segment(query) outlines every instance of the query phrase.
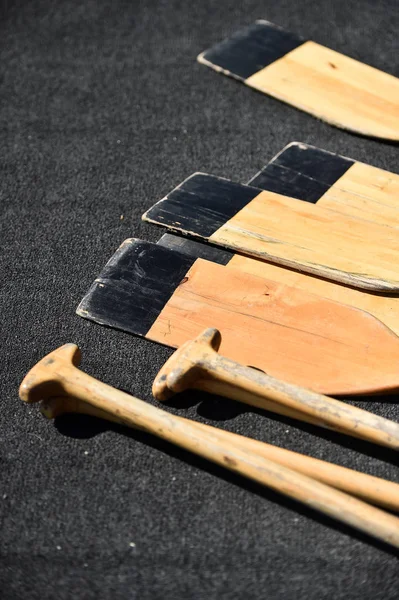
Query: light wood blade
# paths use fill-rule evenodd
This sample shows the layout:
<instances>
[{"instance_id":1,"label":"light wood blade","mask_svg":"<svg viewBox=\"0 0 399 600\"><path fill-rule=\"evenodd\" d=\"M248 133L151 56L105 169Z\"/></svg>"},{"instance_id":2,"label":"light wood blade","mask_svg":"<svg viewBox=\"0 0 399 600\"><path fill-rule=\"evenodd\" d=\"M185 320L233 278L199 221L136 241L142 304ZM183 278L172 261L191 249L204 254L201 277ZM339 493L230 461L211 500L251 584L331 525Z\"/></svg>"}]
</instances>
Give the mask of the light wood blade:
<instances>
[{"instance_id":1,"label":"light wood blade","mask_svg":"<svg viewBox=\"0 0 399 600\"><path fill-rule=\"evenodd\" d=\"M200 257L232 268L239 269L253 275L269 279L277 283L287 285L309 293L365 311L382 321L386 325L397 335L399 335L399 298L377 294L359 290L281 267L253 258L231 252L196 241L169 234L164 234L157 244L167 248L176 250L193 257Z\"/></svg>"},{"instance_id":2,"label":"light wood blade","mask_svg":"<svg viewBox=\"0 0 399 600\"><path fill-rule=\"evenodd\" d=\"M255 89L285 102L335 126L364 135L390 140L399 140L399 80L393 76L311 41L306 41L266 21L259 20L208 50L199 55L198 61Z\"/></svg>"},{"instance_id":3,"label":"light wood blade","mask_svg":"<svg viewBox=\"0 0 399 600\"><path fill-rule=\"evenodd\" d=\"M120 329L175 348L198 335L207 327L215 327L222 332L222 354L245 365L256 367L279 379L331 395L368 394L394 391L398 388L399 338L379 321L367 313L243 271L182 254L150 243L137 240L126 240L111 259L78 307L77 312L80 316Z\"/></svg>"},{"instance_id":4,"label":"light wood blade","mask_svg":"<svg viewBox=\"0 0 399 600\"><path fill-rule=\"evenodd\" d=\"M144 220L178 231L190 237L197 237L223 247L294 269L358 288L387 293L399 293L399 239L396 230L341 214L321 206L303 203L291 198L202 173L196 173L187 179L143 215Z\"/></svg>"}]
</instances>

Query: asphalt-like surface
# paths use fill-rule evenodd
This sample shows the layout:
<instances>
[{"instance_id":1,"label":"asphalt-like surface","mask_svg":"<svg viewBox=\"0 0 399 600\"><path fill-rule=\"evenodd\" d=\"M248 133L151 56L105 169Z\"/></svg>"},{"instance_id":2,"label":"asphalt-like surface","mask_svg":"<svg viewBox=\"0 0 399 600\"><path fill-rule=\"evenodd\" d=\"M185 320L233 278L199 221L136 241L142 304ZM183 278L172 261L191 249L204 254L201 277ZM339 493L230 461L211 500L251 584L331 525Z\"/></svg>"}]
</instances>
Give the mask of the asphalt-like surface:
<instances>
[{"instance_id":1,"label":"asphalt-like surface","mask_svg":"<svg viewBox=\"0 0 399 600\"><path fill-rule=\"evenodd\" d=\"M34 406L25 406L18 398L18 386L27 370L42 356L65 342L76 342L83 352L82 368L99 379L153 403L150 383L171 351L144 340L90 323L74 315L76 306L109 257L127 236L156 241L162 232L139 221L144 210L196 170L245 182L289 141L300 140L398 173L398 147L343 132L195 63L197 54L242 26L260 17L398 76L398 5L394 0L314 1L204 0L200 2L161 1L131 2L97 0L53 2L46 0L3 0L0 9L0 211L1 278L0 295L2 356L0 438L0 599L174 599L395 600L398 596L398 555L381 545L273 493L246 482L151 437L88 418L64 417L48 423ZM399 482L397 459L392 453L367 444L252 411L230 402L198 394L187 394L168 409L172 412ZM399 420L398 397L353 402L383 416Z\"/></svg>"}]
</instances>

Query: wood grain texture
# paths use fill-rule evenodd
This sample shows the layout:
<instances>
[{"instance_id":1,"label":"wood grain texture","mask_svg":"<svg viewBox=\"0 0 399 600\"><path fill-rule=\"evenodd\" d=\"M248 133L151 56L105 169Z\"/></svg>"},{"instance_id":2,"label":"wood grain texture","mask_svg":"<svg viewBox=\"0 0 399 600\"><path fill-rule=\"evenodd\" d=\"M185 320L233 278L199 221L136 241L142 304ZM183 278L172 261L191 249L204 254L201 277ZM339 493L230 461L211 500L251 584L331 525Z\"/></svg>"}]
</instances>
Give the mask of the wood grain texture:
<instances>
[{"instance_id":1,"label":"wood grain texture","mask_svg":"<svg viewBox=\"0 0 399 600\"><path fill-rule=\"evenodd\" d=\"M313 115L333 125L361 134L389 140L399 140L399 80L393 76L311 41L304 42L274 61L253 62L253 73L244 78L240 73L235 72L235 60L239 64L240 53L246 53L247 49L252 43L253 30L250 26L232 37L233 46L229 46L228 41L223 42L222 50L230 56L234 50L233 59L228 62L228 68L224 67L220 59L223 53L208 51L198 57L199 61L227 75L243 80L246 85L274 97ZM266 41L273 27L269 22L257 21L256 38L262 37L258 29L263 26L263 37Z\"/></svg>"},{"instance_id":2,"label":"wood grain texture","mask_svg":"<svg viewBox=\"0 0 399 600\"><path fill-rule=\"evenodd\" d=\"M399 338L379 321L368 314L279 283L198 259L187 273L184 283L178 287L146 335L148 339L176 347L197 336L205 327L214 326L222 332L222 354L245 365L254 366L277 378L320 392L332 395L365 394L396 390L398 384Z\"/></svg>"},{"instance_id":3,"label":"wood grain texture","mask_svg":"<svg viewBox=\"0 0 399 600\"><path fill-rule=\"evenodd\" d=\"M202 238L220 246L247 254L261 259L359 288L388 293L399 293L399 241L396 230L338 213L334 210L306 203L299 203L295 199L233 182L214 176L198 173L190 177L147 211L143 216L144 220L164 226L189 236ZM208 198L208 205L202 205L202 197ZM193 208L198 205L202 207L200 213Z\"/></svg>"},{"instance_id":4,"label":"wood grain texture","mask_svg":"<svg viewBox=\"0 0 399 600\"><path fill-rule=\"evenodd\" d=\"M320 200L321 205L332 210L361 219L365 219L384 226L399 228L399 176L395 174L364 164L356 162L341 179L336 182Z\"/></svg>"},{"instance_id":5,"label":"wood grain texture","mask_svg":"<svg viewBox=\"0 0 399 600\"><path fill-rule=\"evenodd\" d=\"M249 182L253 186L323 206L343 214L391 227L399 228L399 175L304 144L293 142L285 148Z\"/></svg>"},{"instance_id":6,"label":"wood grain texture","mask_svg":"<svg viewBox=\"0 0 399 600\"><path fill-rule=\"evenodd\" d=\"M333 301L339 302L367 312L380 320L392 330L395 334L399 336L399 298L375 294L370 292L362 291L291 270L282 268L272 264L236 254L228 264L231 268L237 268L246 272L294 287L299 290L317 295Z\"/></svg>"},{"instance_id":7,"label":"wood grain texture","mask_svg":"<svg viewBox=\"0 0 399 600\"><path fill-rule=\"evenodd\" d=\"M200 257L223 264L230 268L238 269L259 277L265 278L281 284L293 287L304 292L309 293L365 311L382 321L386 325L397 335L399 335L399 298L372 293L341 285L322 279L265 262L255 258L233 253L226 255L226 251L212 247L202 243L183 238L179 238L171 234L164 234L157 244L170 248L175 248L191 257ZM222 255L217 257L217 250Z\"/></svg>"},{"instance_id":8,"label":"wood grain texture","mask_svg":"<svg viewBox=\"0 0 399 600\"><path fill-rule=\"evenodd\" d=\"M399 140L399 82L396 78L313 42L310 40L281 59L253 75L245 81L247 85L290 104L331 124L360 134L391 140Z\"/></svg>"},{"instance_id":9,"label":"wood grain texture","mask_svg":"<svg viewBox=\"0 0 399 600\"><path fill-rule=\"evenodd\" d=\"M244 208L209 237L210 242L299 270L357 287L384 292L399 292L399 239L395 231L353 218L342 218L333 210L306 204L299 205L296 200L269 192L263 191Z\"/></svg>"}]
</instances>

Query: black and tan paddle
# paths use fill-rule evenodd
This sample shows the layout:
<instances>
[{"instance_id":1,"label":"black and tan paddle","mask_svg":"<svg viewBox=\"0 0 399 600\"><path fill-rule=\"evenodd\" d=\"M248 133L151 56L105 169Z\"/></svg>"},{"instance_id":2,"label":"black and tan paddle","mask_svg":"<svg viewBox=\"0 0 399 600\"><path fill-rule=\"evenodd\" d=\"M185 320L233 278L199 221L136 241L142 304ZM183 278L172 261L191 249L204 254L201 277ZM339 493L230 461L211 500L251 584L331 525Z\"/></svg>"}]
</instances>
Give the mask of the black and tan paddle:
<instances>
[{"instance_id":1,"label":"black and tan paddle","mask_svg":"<svg viewBox=\"0 0 399 600\"><path fill-rule=\"evenodd\" d=\"M144 220L199 239L270 262L358 288L387 293L399 293L399 245L396 230L338 213L322 206L299 202L295 199L207 174L195 173L142 215Z\"/></svg>"},{"instance_id":2,"label":"black and tan paddle","mask_svg":"<svg viewBox=\"0 0 399 600\"><path fill-rule=\"evenodd\" d=\"M209 260L139 240L129 239L122 244L96 279L77 309L77 313L82 317L141 336L153 341L176 348L198 335L208 326L218 327L222 334L221 354L240 363L258 368L279 379L330 395L342 395L393 392L399 389L399 338L381 322L366 312L329 300L290 286L234 268L224 267L231 259L231 253L210 251Z\"/></svg>"},{"instance_id":3,"label":"black and tan paddle","mask_svg":"<svg viewBox=\"0 0 399 600\"><path fill-rule=\"evenodd\" d=\"M247 183L259 188L322 206L341 213L390 227L399 227L399 175L300 142L291 142Z\"/></svg>"},{"instance_id":4,"label":"black and tan paddle","mask_svg":"<svg viewBox=\"0 0 399 600\"><path fill-rule=\"evenodd\" d=\"M399 80L393 76L311 41L307 41L264 20L259 20L199 55L198 61L259 91L283 101L331 124L360 134L390 140L399 140Z\"/></svg>"}]
</instances>

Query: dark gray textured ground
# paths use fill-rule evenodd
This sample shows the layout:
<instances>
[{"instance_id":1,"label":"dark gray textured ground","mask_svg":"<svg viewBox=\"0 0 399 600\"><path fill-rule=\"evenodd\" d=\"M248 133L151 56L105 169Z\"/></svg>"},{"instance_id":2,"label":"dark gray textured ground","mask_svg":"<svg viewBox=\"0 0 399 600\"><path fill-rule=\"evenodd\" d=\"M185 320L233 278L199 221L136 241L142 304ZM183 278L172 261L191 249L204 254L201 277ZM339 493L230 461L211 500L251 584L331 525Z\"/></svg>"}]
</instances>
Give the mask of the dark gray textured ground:
<instances>
[{"instance_id":1,"label":"dark gray textured ground","mask_svg":"<svg viewBox=\"0 0 399 600\"><path fill-rule=\"evenodd\" d=\"M257 18L265 18L309 38L397 75L399 9L396 2L307 0L167 2L1 0L0 57L1 342L2 346L0 457L0 597L6 599L100 598L173 599L397 599L399 582L398 557L389 550L275 495L239 480L151 438L89 419L65 418L51 424L18 400L17 387L25 372L39 358L62 343L74 341L82 347L84 369L102 380L151 401L151 380L170 351L128 335L94 325L75 316L75 307L106 260L126 237L135 236L155 241L161 232L139 222L142 212L193 171L201 170L244 182L289 141L301 140L397 172L397 147L347 134L196 64L195 55L222 37ZM398 481L398 470L393 455L370 446L240 409L231 403L188 394L174 412ZM364 403L377 414L399 419L399 410L394 400Z\"/></svg>"}]
</instances>

